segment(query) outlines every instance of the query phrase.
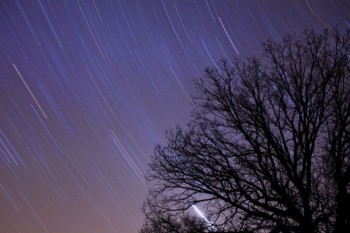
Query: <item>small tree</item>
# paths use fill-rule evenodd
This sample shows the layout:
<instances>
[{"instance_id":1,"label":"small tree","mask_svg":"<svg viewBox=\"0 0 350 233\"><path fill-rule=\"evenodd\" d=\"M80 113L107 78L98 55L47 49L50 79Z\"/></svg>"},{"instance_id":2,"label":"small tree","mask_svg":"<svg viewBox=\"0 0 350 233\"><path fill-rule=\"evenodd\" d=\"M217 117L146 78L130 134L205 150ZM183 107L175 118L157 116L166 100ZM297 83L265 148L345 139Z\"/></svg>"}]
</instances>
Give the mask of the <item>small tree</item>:
<instances>
[{"instance_id":1,"label":"small tree","mask_svg":"<svg viewBox=\"0 0 350 233\"><path fill-rule=\"evenodd\" d=\"M217 226L221 226L228 231L237 232L350 232L350 62L350 31L343 32L326 30L321 34L306 30L301 36L289 35L280 43L268 41L264 44L264 52L262 58L252 58L245 61L221 62L220 69L207 68L203 77L196 82L198 92L194 97L194 112L186 130L178 127L168 132L166 145L156 147L148 178L153 184L149 196L154 208L159 209L161 213L183 211L198 203L204 206L211 221Z\"/></svg>"}]
</instances>

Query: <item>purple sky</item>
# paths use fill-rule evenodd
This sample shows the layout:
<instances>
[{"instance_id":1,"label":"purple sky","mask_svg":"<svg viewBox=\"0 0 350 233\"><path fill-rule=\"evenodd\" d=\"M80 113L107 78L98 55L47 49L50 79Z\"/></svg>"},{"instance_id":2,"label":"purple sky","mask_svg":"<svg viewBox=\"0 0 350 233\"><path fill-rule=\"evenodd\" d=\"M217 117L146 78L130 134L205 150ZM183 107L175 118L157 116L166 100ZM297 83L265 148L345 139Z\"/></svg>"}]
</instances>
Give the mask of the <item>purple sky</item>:
<instances>
[{"instance_id":1,"label":"purple sky","mask_svg":"<svg viewBox=\"0 0 350 233\"><path fill-rule=\"evenodd\" d=\"M144 175L155 145L164 142L164 130L177 124L184 125L188 119L191 106L189 97L193 91L193 79L202 75L205 67L214 65L221 58L243 57L261 53L260 43L267 39L279 40L287 33L299 33L305 28L319 30L336 25L342 29L350 27L350 3L345 1L285 1L239 1L183 0L179 1L83 0L0 0L0 233L136 233L144 220L140 210L148 189Z\"/></svg>"}]
</instances>

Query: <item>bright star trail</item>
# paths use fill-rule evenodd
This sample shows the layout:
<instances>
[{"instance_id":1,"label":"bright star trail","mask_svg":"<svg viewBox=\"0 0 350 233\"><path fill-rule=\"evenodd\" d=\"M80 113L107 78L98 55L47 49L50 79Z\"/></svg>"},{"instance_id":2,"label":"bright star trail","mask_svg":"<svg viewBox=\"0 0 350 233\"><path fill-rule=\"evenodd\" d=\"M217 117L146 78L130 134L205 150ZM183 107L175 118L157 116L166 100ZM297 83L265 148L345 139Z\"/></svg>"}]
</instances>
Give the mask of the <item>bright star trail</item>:
<instances>
[{"instance_id":1,"label":"bright star trail","mask_svg":"<svg viewBox=\"0 0 350 233\"><path fill-rule=\"evenodd\" d=\"M202 211L198 209L195 205L191 206L193 207L198 216L204 220L205 220L205 222L210 224L210 222L205 216L202 212Z\"/></svg>"},{"instance_id":2,"label":"bright star trail","mask_svg":"<svg viewBox=\"0 0 350 233\"><path fill-rule=\"evenodd\" d=\"M248 56L261 54L261 43L267 39L279 40L288 33L299 33L306 28L318 31L334 26L343 29L350 26L350 3L345 1L258 1L202 0L180 1L142 0L1 0L0 8L0 233L136 233L143 221L141 206L146 197L148 185L144 178L155 145L164 142L164 131L177 124L184 125L189 118L191 103L190 97L193 92L193 79L201 76L206 66L213 66L222 58L244 58Z\"/></svg>"}]
</instances>

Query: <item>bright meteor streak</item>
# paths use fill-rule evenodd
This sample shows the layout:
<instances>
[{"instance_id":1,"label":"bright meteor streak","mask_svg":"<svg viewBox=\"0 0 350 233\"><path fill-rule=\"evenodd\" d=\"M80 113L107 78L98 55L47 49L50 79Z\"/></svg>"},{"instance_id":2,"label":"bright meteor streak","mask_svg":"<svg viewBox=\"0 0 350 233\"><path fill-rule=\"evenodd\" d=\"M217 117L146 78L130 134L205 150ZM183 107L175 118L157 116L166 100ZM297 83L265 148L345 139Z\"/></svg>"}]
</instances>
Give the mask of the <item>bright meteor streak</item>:
<instances>
[{"instance_id":1,"label":"bright meteor streak","mask_svg":"<svg viewBox=\"0 0 350 233\"><path fill-rule=\"evenodd\" d=\"M208 220L202 212L194 205L192 205L192 206L198 215L202 218L208 223L210 224L209 220Z\"/></svg>"}]
</instances>

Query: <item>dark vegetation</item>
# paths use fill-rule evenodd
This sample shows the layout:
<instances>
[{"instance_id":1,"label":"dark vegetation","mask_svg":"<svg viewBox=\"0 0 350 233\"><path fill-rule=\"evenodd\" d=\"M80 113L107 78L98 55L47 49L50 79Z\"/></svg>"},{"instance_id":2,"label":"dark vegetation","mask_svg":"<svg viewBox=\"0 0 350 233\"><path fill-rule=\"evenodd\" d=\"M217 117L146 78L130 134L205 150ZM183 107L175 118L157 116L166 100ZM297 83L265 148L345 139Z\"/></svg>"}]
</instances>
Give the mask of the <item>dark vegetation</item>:
<instances>
[{"instance_id":1,"label":"dark vegetation","mask_svg":"<svg viewBox=\"0 0 350 233\"><path fill-rule=\"evenodd\" d=\"M289 35L279 43L268 41L263 45L263 55L259 58L251 58L244 61L221 61L219 69L207 68L203 77L196 81L197 91L193 98L195 102L191 120L185 129L176 127L168 132L166 145L157 145L148 177L152 187L144 207L146 221L140 232L185 233L208 232L298 232L302 233L325 232L335 233L350 232L350 62L350 31L326 30L321 34L306 30L300 35ZM204 211L210 223L188 215L190 208L194 205L200 206Z\"/></svg>"}]
</instances>

